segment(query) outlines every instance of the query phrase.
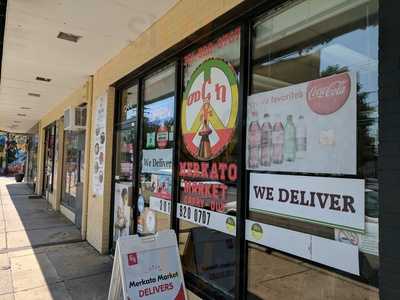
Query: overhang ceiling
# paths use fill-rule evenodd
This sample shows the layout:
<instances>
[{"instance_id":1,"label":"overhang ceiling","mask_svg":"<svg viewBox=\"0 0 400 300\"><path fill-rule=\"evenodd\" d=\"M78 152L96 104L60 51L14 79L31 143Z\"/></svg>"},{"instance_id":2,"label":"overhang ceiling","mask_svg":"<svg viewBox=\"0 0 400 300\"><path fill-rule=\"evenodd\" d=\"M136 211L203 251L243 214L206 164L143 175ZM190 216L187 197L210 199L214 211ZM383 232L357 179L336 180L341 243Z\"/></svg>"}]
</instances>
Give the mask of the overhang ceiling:
<instances>
[{"instance_id":1,"label":"overhang ceiling","mask_svg":"<svg viewBox=\"0 0 400 300\"><path fill-rule=\"evenodd\" d=\"M8 0L2 62L0 92L0 130L16 132L26 132L40 119L75 90L85 83L88 77L137 37L172 7L178 0L86 0L82 1L60 0ZM60 32L71 33L81 37L76 43L56 38ZM50 83L36 80L37 76L51 79ZM40 97L29 96L28 93L40 94Z\"/></svg>"}]
</instances>

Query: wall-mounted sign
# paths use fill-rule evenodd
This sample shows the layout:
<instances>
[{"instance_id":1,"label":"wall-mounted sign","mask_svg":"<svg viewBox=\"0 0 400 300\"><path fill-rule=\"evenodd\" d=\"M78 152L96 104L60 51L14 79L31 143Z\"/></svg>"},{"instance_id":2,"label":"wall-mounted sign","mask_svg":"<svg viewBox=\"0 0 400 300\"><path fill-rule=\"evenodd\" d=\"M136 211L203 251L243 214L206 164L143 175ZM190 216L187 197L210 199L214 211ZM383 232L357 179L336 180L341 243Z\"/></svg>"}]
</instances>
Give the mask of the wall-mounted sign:
<instances>
[{"instance_id":1,"label":"wall-mounted sign","mask_svg":"<svg viewBox=\"0 0 400 300\"><path fill-rule=\"evenodd\" d=\"M249 205L251 210L257 210L264 212L302 220L306 222L319 223L333 228L338 227L352 229L358 231L364 231L365 217L365 180L357 179L336 178L326 177L294 176L282 175L264 174L250 173Z\"/></svg>"},{"instance_id":2,"label":"wall-mounted sign","mask_svg":"<svg viewBox=\"0 0 400 300\"><path fill-rule=\"evenodd\" d=\"M356 174L357 103L356 73L352 72L346 72L335 75L278 89L253 95L248 98L247 135L247 149L246 154L247 168L253 170L347 174Z\"/></svg>"},{"instance_id":3,"label":"wall-mounted sign","mask_svg":"<svg viewBox=\"0 0 400 300\"><path fill-rule=\"evenodd\" d=\"M153 236L140 238L138 235L120 238L117 243L108 300L119 299L123 299L134 300L138 299L159 300L183 300L187 299L182 269L178 250L176 234L173 230L169 230L160 232Z\"/></svg>"},{"instance_id":4,"label":"wall-mounted sign","mask_svg":"<svg viewBox=\"0 0 400 300\"><path fill-rule=\"evenodd\" d=\"M358 250L357 246L336 241L308 234L274 226L257 222L246 220L246 239L252 242L256 243L313 261L357 275L359 275L360 269L359 265Z\"/></svg>"},{"instance_id":5,"label":"wall-mounted sign","mask_svg":"<svg viewBox=\"0 0 400 300\"><path fill-rule=\"evenodd\" d=\"M98 98L96 102L95 118L95 122L94 126L95 130L94 143L94 155L92 185L93 195L98 196L102 196L104 191L104 164L106 140L106 118L107 98L106 94Z\"/></svg>"},{"instance_id":6,"label":"wall-mounted sign","mask_svg":"<svg viewBox=\"0 0 400 300\"><path fill-rule=\"evenodd\" d=\"M183 99L181 114L181 121L183 140L187 150L194 158L204 161L210 160L216 157L224 150L231 140L234 134L236 124L238 108L238 90L237 77L233 68L223 60L219 59L210 59L203 61L193 73L187 85Z\"/></svg>"}]
</instances>

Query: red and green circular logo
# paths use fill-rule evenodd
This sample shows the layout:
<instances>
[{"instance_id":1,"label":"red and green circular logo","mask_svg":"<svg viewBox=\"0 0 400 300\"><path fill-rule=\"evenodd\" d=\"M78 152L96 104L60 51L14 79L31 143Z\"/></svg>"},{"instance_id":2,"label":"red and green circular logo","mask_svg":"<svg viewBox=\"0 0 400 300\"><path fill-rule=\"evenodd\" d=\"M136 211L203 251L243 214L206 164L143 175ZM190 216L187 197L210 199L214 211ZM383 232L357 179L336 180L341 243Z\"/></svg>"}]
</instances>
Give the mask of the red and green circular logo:
<instances>
[{"instance_id":1,"label":"red and green circular logo","mask_svg":"<svg viewBox=\"0 0 400 300\"><path fill-rule=\"evenodd\" d=\"M233 68L222 59L208 59L203 62L193 73L187 85L183 99L181 114L181 123L183 139L186 149L194 158L204 161L210 160L218 156L226 147L233 137L237 119L238 107L238 90L237 77Z\"/></svg>"}]
</instances>

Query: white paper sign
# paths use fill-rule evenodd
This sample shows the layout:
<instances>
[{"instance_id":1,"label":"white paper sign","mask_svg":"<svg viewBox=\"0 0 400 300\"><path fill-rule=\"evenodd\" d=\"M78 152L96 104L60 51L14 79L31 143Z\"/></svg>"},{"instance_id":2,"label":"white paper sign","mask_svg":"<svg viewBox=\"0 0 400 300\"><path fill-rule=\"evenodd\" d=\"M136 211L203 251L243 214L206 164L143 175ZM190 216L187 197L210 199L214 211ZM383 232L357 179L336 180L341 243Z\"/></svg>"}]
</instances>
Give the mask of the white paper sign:
<instances>
[{"instance_id":1,"label":"white paper sign","mask_svg":"<svg viewBox=\"0 0 400 300\"><path fill-rule=\"evenodd\" d=\"M152 210L165 214L170 215L171 211L171 201L169 200L164 199L152 196L150 196L150 202L149 206Z\"/></svg>"},{"instance_id":2,"label":"white paper sign","mask_svg":"<svg viewBox=\"0 0 400 300\"><path fill-rule=\"evenodd\" d=\"M139 237L138 235L122 237L117 241L116 251L108 299L111 300L118 299L122 288L123 294L123 299L127 299L134 300L138 299L151 300L185 300L187 299L182 269L178 249L176 236L174 230L167 230L150 237Z\"/></svg>"},{"instance_id":3,"label":"white paper sign","mask_svg":"<svg viewBox=\"0 0 400 300\"><path fill-rule=\"evenodd\" d=\"M365 222L365 233L361 234L361 233L354 232L341 229L335 229L335 239L341 242L354 245L358 247L361 252L377 256L379 256L379 223Z\"/></svg>"},{"instance_id":4,"label":"white paper sign","mask_svg":"<svg viewBox=\"0 0 400 300\"><path fill-rule=\"evenodd\" d=\"M104 191L104 171L105 157L106 135L106 120L107 96L103 95L98 98L96 102L95 121L94 128L95 126L94 149L93 181L92 185L93 195L98 196L102 196Z\"/></svg>"},{"instance_id":5,"label":"white paper sign","mask_svg":"<svg viewBox=\"0 0 400 300\"><path fill-rule=\"evenodd\" d=\"M177 205L177 218L187 221L213 229L223 232L227 234L235 236L236 234L236 217L213 211L183 204L179 203Z\"/></svg>"},{"instance_id":6,"label":"white paper sign","mask_svg":"<svg viewBox=\"0 0 400 300\"><path fill-rule=\"evenodd\" d=\"M247 135L247 149L246 153L247 169L258 170L339 174L356 174L357 103L356 74L352 72L346 72L331 76L266 92L255 94L248 98Z\"/></svg>"},{"instance_id":7,"label":"white paper sign","mask_svg":"<svg viewBox=\"0 0 400 300\"><path fill-rule=\"evenodd\" d=\"M327 239L312 235L274 226L248 220L246 220L246 240L256 243L294 255L348 272L354 274L359 275L359 268L358 249L356 246L338 242L334 240Z\"/></svg>"},{"instance_id":8,"label":"white paper sign","mask_svg":"<svg viewBox=\"0 0 400 300\"><path fill-rule=\"evenodd\" d=\"M249 192L250 206L250 210L258 210L262 212L270 213L298 219L306 222L319 223L331 227L351 228L358 231L364 231L365 181L360 179L334 178L326 177L296 176L250 173L250 188Z\"/></svg>"},{"instance_id":9,"label":"white paper sign","mask_svg":"<svg viewBox=\"0 0 400 300\"><path fill-rule=\"evenodd\" d=\"M172 166L172 148L167 149L159 149L143 150L142 163L142 173L165 174L171 174Z\"/></svg>"}]
</instances>

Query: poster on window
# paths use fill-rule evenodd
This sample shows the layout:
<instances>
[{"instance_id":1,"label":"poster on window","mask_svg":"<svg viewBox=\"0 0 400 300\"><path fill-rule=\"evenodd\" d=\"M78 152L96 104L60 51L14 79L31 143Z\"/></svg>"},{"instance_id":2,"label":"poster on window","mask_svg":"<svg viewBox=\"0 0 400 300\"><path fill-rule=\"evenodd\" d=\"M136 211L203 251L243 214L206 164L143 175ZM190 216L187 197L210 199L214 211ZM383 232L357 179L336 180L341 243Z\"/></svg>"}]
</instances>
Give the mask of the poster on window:
<instances>
[{"instance_id":1,"label":"poster on window","mask_svg":"<svg viewBox=\"0 0 400 300\"><path fill-rule=\"evenodd\" d=\"M144 149L165 149L172 148L174 127L174 97L170 96L150 103L145 103L144 110L144 122L143 126L144 130L144 136L145 140Z\"/></svg>"},{"instance_id":2,"label":"poster on window","mask_svg":"<svg viewBox=\"0 0 400 300\"><path fill-rule=\"evenodd\" d=\"M305 222L316 223L331 227L351 229L356 231L363 232L365 224L365 180L357 179L322 177L300 176L265 174L250 173L249 209L256 211L278 215L285 217L298 219Z\"/></svg>"},{"instance_id":3,"label":"poster on window","mask_svg":"<svg viewBox=\"0 0 400 300\"><path fill-rule=\"evenodd\" d=\"M325 265L356 275L360 275L360 269L358 249L355 245L348 243L342 243L334 240L323 238L318 236L261 223L250 220L246 220L246 240L266 246L275 249Z\"/></svg>"},{"instance_id":4,"label":"poster on window","mask_svg":"<svg viewBox=\"0 0 400 300\"><path fill-rule=\"evenodd\" d=\"M142 172L144 173L167 174L171 175L172 169L172 148L167 149L161 149L143 150L142 161Z\"/></svg>"},{"instance_id":5,"label":"poster on window","mask_svg":"<svg viewBox=\"0 0 400 300\"><path fill-rule=\"evenodd\" d=\"M254 170L339 174L356 174L356 167L357 107L357 87L356 72L345 72L334 75L253 95L248 98L247 121L247 138L246 157L247 169Z\"/></svg>"},{"instance_id":6,"label":"poster on window","mask_svg":"<svg viewBox=\"0 0 400 300\"><path fill-rule=\"evenodd\" d=\"M96 196L102 196L104 191L104 171L105 155L106 133L106 114L107 96L103 95L98 98L96 102L95 119L95 125L94 123L95 130L94 145L93 186L93 194Z\"/></svg>"},{"instance_id":7,"label":"poster on window","mask_svg":"<svg viewBox=\"0 0 400 300\"><path fill-rule=\"evenodd\" d=\"M113 236L113 240L116 241L122 236L125 236L129 235L129 229L131 225L131 214L132 184L130 183L115 183L114 200L114 224L113 228L114 232Z\"/></svg>"}]
</instances>

